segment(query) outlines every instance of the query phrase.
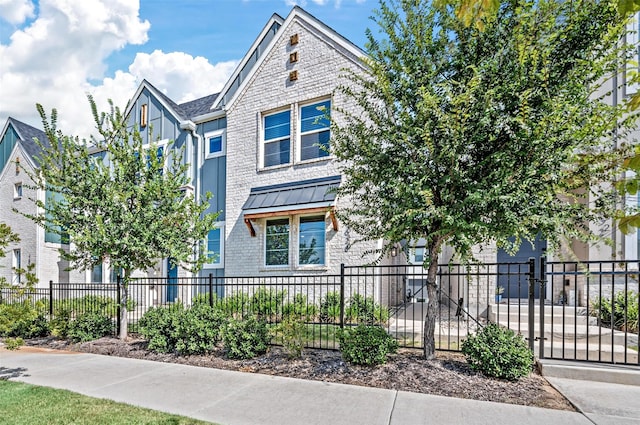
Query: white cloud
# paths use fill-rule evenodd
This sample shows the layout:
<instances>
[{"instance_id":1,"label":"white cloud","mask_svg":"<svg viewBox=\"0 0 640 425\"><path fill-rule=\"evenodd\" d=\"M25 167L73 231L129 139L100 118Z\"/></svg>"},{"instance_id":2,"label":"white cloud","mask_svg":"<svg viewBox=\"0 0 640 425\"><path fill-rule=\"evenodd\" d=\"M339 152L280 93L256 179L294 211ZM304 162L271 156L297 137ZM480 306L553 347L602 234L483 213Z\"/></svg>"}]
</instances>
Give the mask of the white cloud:
<instances>
[{"instance_id":1,"label":"white cloud","mask_svg":"<svg viewBox=\"0 0 640 425\"><path fill-rule=\"evenodd\" d=\"M25 20L34 16L34 5L32 1L28 0L0 0L0 18L11 24L17 25L23 23Z\"/></svg>"},{"instance_id":2,"label":"white cloud","mask_svg":"<svg viewBox=\"0 0 640 425\"><path fill-rule=\"evenodd\" d=\"M106 61L111 54L129 44L142 44L146 43L150 22L140 19L138 1L125 0L41 0L39 13L33 22L13 33L8 44L0 44L0 127L10 116L36 126L41 126L34 103L41 103L47 111L53 108L58 109L58 125L64 132L87 135L93 132L93 123L86 98L86 93L92 93L100 109L106 107L109 98L123 108L144 77L177 102L188 100L213 93L221 88L235 66L235 61L212 65L205 58L192 56L179 52L167 53L157 50L150 54L138 53L128 70L119 70L111 77L105 77Z\"/></svg>"}]
</instances>

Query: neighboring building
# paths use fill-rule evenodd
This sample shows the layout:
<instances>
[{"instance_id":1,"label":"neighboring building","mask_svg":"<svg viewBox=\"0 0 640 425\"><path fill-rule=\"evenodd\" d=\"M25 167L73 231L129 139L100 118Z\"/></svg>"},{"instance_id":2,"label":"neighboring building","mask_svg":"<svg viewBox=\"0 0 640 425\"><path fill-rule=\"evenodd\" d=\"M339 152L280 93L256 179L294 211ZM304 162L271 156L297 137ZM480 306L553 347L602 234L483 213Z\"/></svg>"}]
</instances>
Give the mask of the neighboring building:
<instances>
[{"instance_id":1,"label":"neighboring building","mask_svg":"<svg viewBox=\"0 0 640 425\"><path fill-rule=\"evenodd\" d=\"M54 193L36 190L30 187L31 181L25 170L32 171L38 166L37 158L41 151L34 137L47 146L48 142L44 132L10 117L0 133L0 221L9 225L14 233L19 234L20 242L10 245L6 256L0 259L0 275L6 278L8 282L21 283L22 277L14 271L18 268L26 269L31 262L36 264L35 274L42 282L50 280L59 281L69 281L75 273L67 271L68 264L60 259L58 250L66 246L59 235L46 231L27 218L14 212L14 208L26 214L36 214L37 208L32 199L37 199L46 202Z\"/></svg>"}]
</instances>

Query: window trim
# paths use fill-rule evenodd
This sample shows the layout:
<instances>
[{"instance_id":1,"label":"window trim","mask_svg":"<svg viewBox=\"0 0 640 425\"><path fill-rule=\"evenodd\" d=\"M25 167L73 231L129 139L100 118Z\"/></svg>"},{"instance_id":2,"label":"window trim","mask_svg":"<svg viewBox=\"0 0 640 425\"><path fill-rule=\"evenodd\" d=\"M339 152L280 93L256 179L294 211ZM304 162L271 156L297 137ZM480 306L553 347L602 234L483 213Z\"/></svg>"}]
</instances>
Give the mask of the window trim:
<instances>
[{"instance_id":1,"label":"window trim","mask_svg":"<svg viewBox=\"0 0 640 425\"><path fill-rule=\"evenodd\" d=\"M296 248L297 249L296 256L296 267L306 269L312 269L327 268L327 227L326 214L304 214L297 216L297 230L296 239L297 243ZM318 218L323 224L323 232L324 244L323 249L324 253L323 258L324 262L320 264L302 264L300 260L300 256L301 252L300 248L301 228L302 224L300 220L304 218Z\"/></svg>"},{"instance_id":2,"label":"window trim","mask_svg":"<svg viewBox=\"0 0 640 425\"><path fill-rule=\"evenodd\" d=\"M12 279L11 281L13 285L21 285L21 273L15 271L22 268L22 262L21 249L20 248L12 250Z\"/></svg>"},{"instance_id":3,"label":"window trim","mask_svg":"<svg viewBox=\"0 0 640 425\"><path fill-rule=\"evenodd\" d=\"M170 139L166 138L154 142L152 143L143 144L142 146L142 150L146 153L152 146L154 144L156 145L156 149L161 148L163 149L163 169L162 167L163 172L166 171L168 165L166 160L167 158L167 146L169 143ZM157 149L156 151L156 156L157 154Z\"/></svg>"},{"instance_id":4,"label":"window trim","mask_svg":"<svg viewBox=\"0 0 640 425\"><path fill-rule=\"evenodd\" d=\"M210 230L220 230L220 244L219 263L206 263L203 265L203 269L223 269L225 260L225 221L214 223L215 228ZM205 242L206 254L208 255L208 232L205 238Z\"/></svg>"},{"instance_id":5,"label":"window trim","mask_svg":"<svg viewBox=\"0 0 640 425\"><path fill-rule=\"evenodd\" d=\"M260 118L259 138L260 142L260 151L259 155L260 159L259 169L272 169L280 167L284 167L292 165L294 156L292 150L293 150L292 137L294 130L292 125L294 112L293 109L293 105L289 105L288 107L261 113ZM289 112L289 135L285 137L276 138L265 140L265 132L266 128L265 121L267 117L279 114L285 112ZM289 141L289 162L266 166L265 161L266 145L270 143L276 143L288 139Z\"/></svg>"},{"instance_id":6,"label":"window trim","mask_svg":"<svg viewBox=\"0 0 640 425\"><path fill-rule=\"evenodd\" d=\"M263 256L262 266L270 270L277 269L284 269L288 270L292 268L291 255L291 238L293 226L293 217L290 215L285 215L283 216L270 217L264 219L264 235L262 244L263 246L262 252ZM288 224L287 251L287 264L283 264L271 265L267 264L267 230L269 221L277 221L280 220L287 220Z\"/></svg>"},{"instance_id":7,"label":"window trim","mask_svg":"<svg viewBox=\"0 0 640 425\"><path fill-rule=\"evenodd\" d=\"M307 163L327 160L332 159L331 148L331 131L330 126L325 129L318 129L305 132L302 131L302 108L307 107L326 102L329 101L329 113L331 113L333 101L332 97L326 97L304 102L297 105L296 130L296 163ZM329 154L325 156L321 156L307 159L302 159L302 136L313 134L324 132L322 131L329 131Z\"/></svg>"},{"instance_id":8,"label":"window trim","mask_svg":"<svg viewBox=\"0 0 640 425\"><path fill-rule=\"evenodd\" d=\"M16 182L14 185L14 193L13 199L16 200L20 200L23 196L23 186L22 182Z\"/></svg>"},{"instance_id":9,"label":"window trim","mask_svg":"<svg viewBox=\"0 0 640 425\"><path fill-rule=\"evenodd\" d=\"M205 159L209 159L218 157L226 155L226 129L218 129L220 130L211 131L204 134L205 146ZM212 153L209 150L209 138L221 137L221 151Z\"/></svg>"}]
</instances>

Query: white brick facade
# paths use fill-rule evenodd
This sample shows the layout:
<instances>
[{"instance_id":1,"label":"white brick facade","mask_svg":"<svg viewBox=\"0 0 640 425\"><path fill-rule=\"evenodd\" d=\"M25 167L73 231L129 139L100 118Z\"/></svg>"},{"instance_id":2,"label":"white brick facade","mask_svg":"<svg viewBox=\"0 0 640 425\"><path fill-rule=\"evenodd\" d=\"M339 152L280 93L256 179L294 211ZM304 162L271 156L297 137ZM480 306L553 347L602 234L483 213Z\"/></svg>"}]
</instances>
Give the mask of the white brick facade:
<instances>
[{"instance_id":1,"label":"white brick facade","mask_svg":"<svg viewBox=\"0 0 640 425\"><path fill-rule=\"evenodd\" d=\"M363 251L375 247L375 243L349 246L354 236L342 225L335 232L327 213L325 217L326 231L326 265L321 267L299 267L294 263L297 256L297 240L299 217L293 214L290 224L290 265L282 268L268 268L264 266L265 219L257 219L253 223L257 235L252 238L243 220L242 206L249 196L250 188L337 175L341 172L333 159L323 159L301 163L297 161L299 147L296 142L299 136L299 106L310 101L331 98L332 108L345 106L345 99L333 91L341 81L339 76L342 68L359 69L357 58L327 34L299 16L282 27L276 36L275 43L255 72L239 92L227 111L227 192L225 274L229 276L272 274L339 273L341 263L352 265L361 264L371 259L363 258ZM262 116L266 112L291 109L291 163L267 169L260 169ZM289 81L290 71L297 71L298 77L296 81ZM299 43L291 46L290 37L297 34ZM290 64L290 54L296 52L299 60ZM341 207L339 198L336 207Z\"/></svg>"}]
</instances>

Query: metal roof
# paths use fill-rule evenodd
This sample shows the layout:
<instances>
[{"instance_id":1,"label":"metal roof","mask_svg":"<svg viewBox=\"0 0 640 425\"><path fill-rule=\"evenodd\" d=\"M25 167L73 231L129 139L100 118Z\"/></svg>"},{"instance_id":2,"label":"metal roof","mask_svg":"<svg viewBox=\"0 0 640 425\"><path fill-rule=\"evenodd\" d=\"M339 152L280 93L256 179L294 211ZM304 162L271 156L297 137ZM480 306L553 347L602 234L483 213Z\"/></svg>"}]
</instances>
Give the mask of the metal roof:
<instances>
[{"instance_id":1,"label":"metal roof","mask_svg":"<svg viewBox=\"0 0 640 425\"><path fill-rule=\"evenodd\" d=\"M252 188L248 198L242 208L246 212L271 208L319 204L326 204L334 201L336 196L335 191L330 190L338 187L341 180L341 176L332 176L323 178Z\"/></svg>"}]
</instances>

